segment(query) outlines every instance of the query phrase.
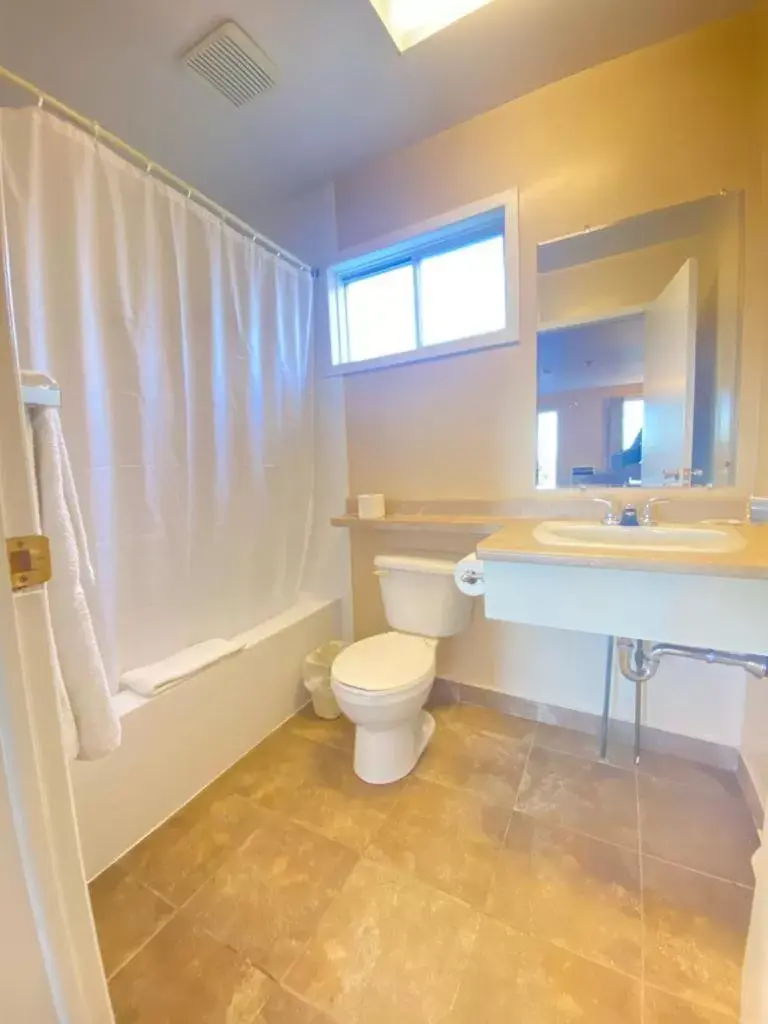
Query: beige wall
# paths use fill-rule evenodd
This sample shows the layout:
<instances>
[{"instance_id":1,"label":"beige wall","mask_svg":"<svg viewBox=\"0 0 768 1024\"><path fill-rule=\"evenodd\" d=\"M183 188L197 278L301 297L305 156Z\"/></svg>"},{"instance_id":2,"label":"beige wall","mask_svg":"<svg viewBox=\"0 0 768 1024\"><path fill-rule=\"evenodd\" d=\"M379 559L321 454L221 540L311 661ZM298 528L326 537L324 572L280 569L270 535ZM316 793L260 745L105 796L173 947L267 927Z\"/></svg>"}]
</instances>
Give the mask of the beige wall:
<instances>
[{"instance_id":1,"label":"beige wall","mask_svg":"<svg viewBox=\"0 0 768 1024\"><path fill-rule=\"evenodd\" d=\"M557 467L558 486L569 487L574 466L592 466L598 471L610 469L608 443L608 403L610 399L642 397L642 384L564 391L540 397L539 411L552 410L557 411L559 437Z\"/></svg>"},{"instance_id":2,"label":"beige wall","mask_svg":"<svg viewBox=\"0 0 768 1024\"><path fill-rule=\"evenodd\" d=\"M745 490L754 486L762 337L755 304L763 286L758 273L760 164L756 135L756 53L754 20L746 15L625 57L531 94L408 149L387 156L335 182L338 237L341 249L372 242L384 235L517 185L520 191L522 343L513 347L346 377L345 382L350 494L372 490L400 499L500 498L531 493L534 487L536 400L536 245L540 241L729 189L746 191L747 267L738 481ZM440 671L455 678L588 710L598 710L601 696L603 645L601 639L480 622L468 633L442 646ZM741 673L696 667L695 673L681 668L649 690L646 721L657 726L736 745L740 739L744 685ZM362 533L352 538L357 633L363 635L384 628L370 557L382 543L401 549L426 545L419 537ZM630 716L629 692L619 685L616 714ZM473 547L471 540L452 539L453 550Z\"/></svg>"}]
</instances>

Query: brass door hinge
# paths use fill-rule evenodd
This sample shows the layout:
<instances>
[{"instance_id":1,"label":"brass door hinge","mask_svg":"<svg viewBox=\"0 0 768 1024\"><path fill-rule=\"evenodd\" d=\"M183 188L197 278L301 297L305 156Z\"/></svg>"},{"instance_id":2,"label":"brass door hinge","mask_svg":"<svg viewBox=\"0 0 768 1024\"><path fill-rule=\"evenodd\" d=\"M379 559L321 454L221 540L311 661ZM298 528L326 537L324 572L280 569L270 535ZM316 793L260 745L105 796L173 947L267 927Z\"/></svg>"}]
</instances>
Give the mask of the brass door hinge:
<instances>
[{"instance_id":1,"label":"brass door hinge","mask_svg":"<svg viewBox=\"0 0 768 1024\"><path fill-rule=\"evenodd\" d=\"M12 590L19 591L48 582L52 575L49 539L43 535L29 535L29 536L6 538L6 547L9 564Z\"/></svg>"}]
</instances>

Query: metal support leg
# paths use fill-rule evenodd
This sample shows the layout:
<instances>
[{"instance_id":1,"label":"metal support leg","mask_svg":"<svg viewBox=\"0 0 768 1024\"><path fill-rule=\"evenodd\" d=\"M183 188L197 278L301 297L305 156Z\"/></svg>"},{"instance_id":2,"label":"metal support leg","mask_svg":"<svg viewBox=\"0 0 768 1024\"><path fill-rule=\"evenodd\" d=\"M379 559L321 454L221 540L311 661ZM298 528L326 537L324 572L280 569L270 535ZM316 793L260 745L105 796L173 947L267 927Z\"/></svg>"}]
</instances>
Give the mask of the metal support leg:
<instances>
[{"instance_id":1,"label":"metal support leg","mask_svg":"<svg viewBox=\"0 0 768 1024\"><path fill-rule=\"evenodd\" d=\"M639 766L641 753L641 728L642 706L642 690L643 682L639 678L635 683L635 710L634 733L634 763ZM642 641L637 641L634 653L634 666L639 676L642 675L645 667L645 653Z\"/></svg>"},{"instance_id":2,"label":"metal support leg","mask_svg":"<svg viewBox=\"0 0 768 1024\"><path fill-rule=\"evenodd\" d=\"M600 738L600 757L604 760L607 756L612 684L615 641L614 636L609 636L607 640L604 699Z\"/></svg>"}]
</instances>

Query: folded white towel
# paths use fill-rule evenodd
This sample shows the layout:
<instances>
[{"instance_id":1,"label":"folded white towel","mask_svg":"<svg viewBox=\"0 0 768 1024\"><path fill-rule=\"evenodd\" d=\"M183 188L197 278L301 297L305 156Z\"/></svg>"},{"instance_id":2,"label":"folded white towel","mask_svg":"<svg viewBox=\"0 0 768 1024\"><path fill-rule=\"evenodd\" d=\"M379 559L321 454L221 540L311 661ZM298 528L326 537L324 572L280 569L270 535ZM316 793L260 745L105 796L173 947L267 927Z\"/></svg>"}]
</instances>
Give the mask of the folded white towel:
<instances>
[{"instance_id":1,"label":"folded white towel","mask_svg":"<svg viewBox=\"0 0 768 1024\"><path fill-rule=\"evenodd\" d=\"M212 639L189 647L155 663L123 673L120 678L121 687L130 689L143 696L150 697L193 675L205 668L235 653L245 647L244 643L219 639Z\"/></svg>"},{"instance_id":2,"label":"folded white towel","mask_svg":"<svg viewBox=\"0 0 768 1024\"><path fill-rule=\"evenodd\" d=\"M58 411L50 407L38 407L30 412L42 529L50 539L53 576L47 587L54 674L60 707L65 744L70 755L87 761L104 756L119 746L121 735L120 721L115 709L86 594L86 587L92 588L94 580L83 523Z\"/></svg>"}]
</instances>

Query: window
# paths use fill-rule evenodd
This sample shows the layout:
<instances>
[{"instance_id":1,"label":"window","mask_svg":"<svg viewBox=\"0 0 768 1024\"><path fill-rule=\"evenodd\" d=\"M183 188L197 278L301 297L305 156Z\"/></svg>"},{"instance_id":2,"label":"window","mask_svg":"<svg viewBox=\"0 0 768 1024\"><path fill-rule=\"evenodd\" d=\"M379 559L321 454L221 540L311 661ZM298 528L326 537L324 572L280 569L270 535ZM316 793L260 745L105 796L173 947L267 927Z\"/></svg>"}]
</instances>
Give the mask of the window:
<instances>
[{"instance_id":1,"label":"window","mask_svg":"<svg viewBox=\"0 0 768 1024\"><path fill-rule=\"evenodd\" d=\"M636 399L624 399L622 403L622 450L626 450L632 447L643 427L644 419L644 402L642 398Z\"/></svg>"},{"instance_id":2,"label":"window","mask_svg":"<svg viewBox=\"0 0 768 1024\"><path fill-rule=\"evenodd\" d=\"M555 489L557 485L558 435L558 414L556 410L539 412L538 417L537 454L537 487L541 489Z\"/></svg>"},{"instance_id":3,"label":"window","mask_svg":"<svg viewBox=\"0 0 768 1024\"><path fill-rule=\"evenodd\" d=\"M426 225L417 233L346 260L329 271L329 283L333 368L338 374L464 352L474 349L517 342L517 255L516 204L507 196L478 212L461 211L451 218Z\"/></svg>"}]
</instances>

